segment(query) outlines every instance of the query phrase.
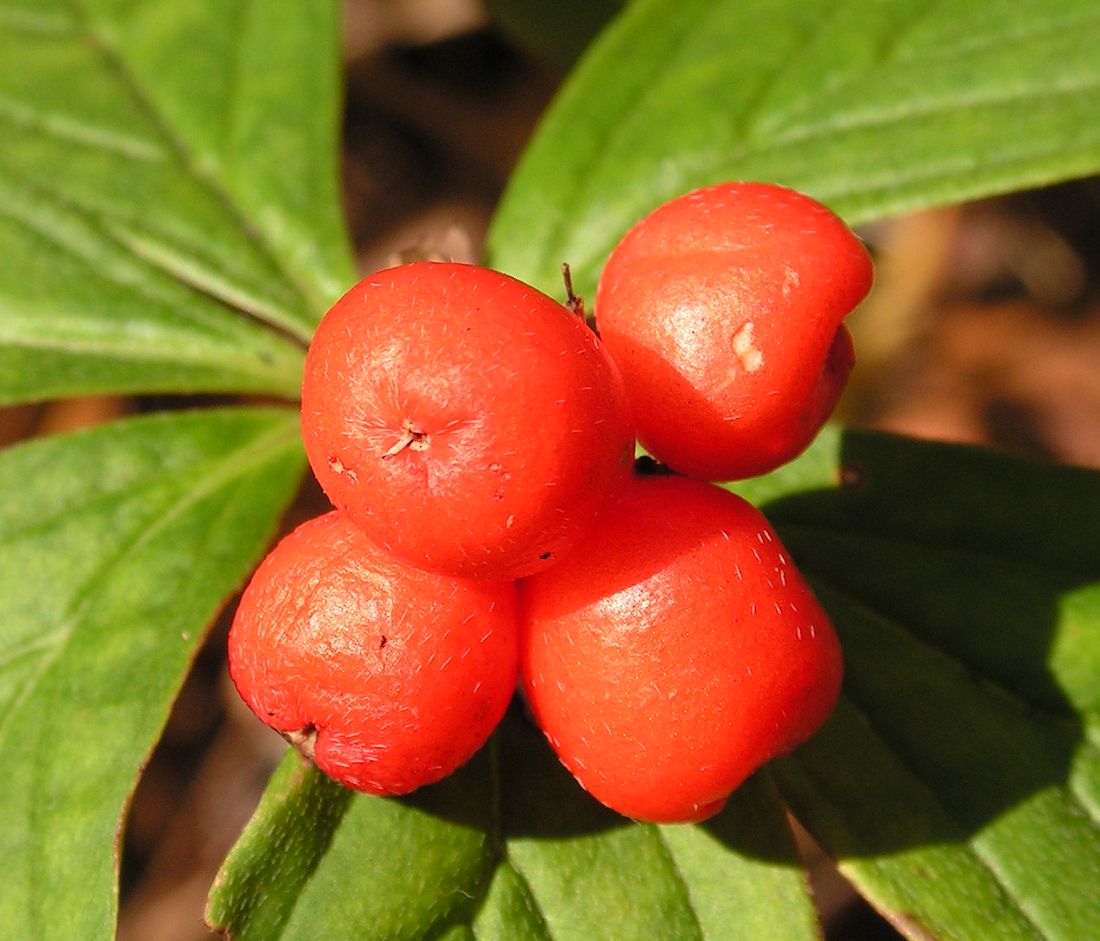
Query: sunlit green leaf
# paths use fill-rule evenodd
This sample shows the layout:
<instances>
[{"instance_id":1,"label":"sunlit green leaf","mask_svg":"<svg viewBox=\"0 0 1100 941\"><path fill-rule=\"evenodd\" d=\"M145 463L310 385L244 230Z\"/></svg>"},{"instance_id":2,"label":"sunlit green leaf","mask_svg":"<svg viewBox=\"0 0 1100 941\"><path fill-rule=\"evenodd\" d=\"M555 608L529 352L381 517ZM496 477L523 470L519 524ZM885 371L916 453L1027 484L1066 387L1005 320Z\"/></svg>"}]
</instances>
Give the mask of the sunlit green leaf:
<instances>
[{"instance_id":1,"label":"sunlit green leaf","mask_svg":"<svg viewBox=\"0 0 1100 941\"><path fill-rule=\"evenodd\" d=\"M0 402L29 400L89 391L257 391L296 395L303 346L319 316L353 278L336 187L339 69L336 4L328 0L263 3L232 0L4 0L0 8L0 246Z\"/></svg>"},{"instance_id":2,"label":"sunlit green leaf","mask_svg":"<svg viewBox=\"0 0 1100 941\"><path fill-rule=\"evenodd\" d=\"M1100 168L1100 122L1096 121L1100 58L1094 54L1100 10L1092 0L1066 0L1054 6L1042 0L892 0L842 4L826 0L635 0L586 54L545 118L509 186L490 236L491 259L497 267L560 295L560 263L570 262L579 292L590 294L605 257L631 223L668 199L704 184L729 179L762 179L792 185L825 202L853 223L1091 173Z\"/></svg>"},{"instance_id":3,"label":"sunlit green leaf","mask_svg":"<svg viewBox=\"0 0 1100 941\"><path fill-rule=\"evenodd\" d=\"M119 821L139 770L158 737L173 698L207 625L259 556L303 471L296 414L287 410L212 410L131 420L85 432L27 443L0 453L0 629L0 850L6 862L0 893L0 933L7 938L88 940L113 938Z\"/></svg>"}]
</instances>

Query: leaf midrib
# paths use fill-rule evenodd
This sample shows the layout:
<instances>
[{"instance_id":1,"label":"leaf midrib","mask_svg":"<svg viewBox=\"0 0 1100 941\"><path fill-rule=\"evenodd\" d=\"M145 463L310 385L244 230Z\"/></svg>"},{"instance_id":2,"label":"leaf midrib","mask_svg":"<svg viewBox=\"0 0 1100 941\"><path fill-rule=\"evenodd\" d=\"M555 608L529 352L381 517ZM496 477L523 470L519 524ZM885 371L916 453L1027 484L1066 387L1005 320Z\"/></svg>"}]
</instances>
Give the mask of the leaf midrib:
<instances>
[{"instance_id":1,"label":"leaf midrib","mask_svg":"<svg viewBox=\"0 0 1100 941\"><path fill-rule=\"evenodd\" d=\"M289 375L287 370L278 367L277 359L269 369L261 357L234 355L229 351L213 350L209 347L195 348L185 342L175 345L165 342L163 334L154 343L138 347L111 337L102 337L95 340L54 337L45 337L40 334L28 336L5 334L0 328L0 343L10 348L111 358L127 363L140 362L200 366L210 368L222 367L230 374L249 375L264 381L266 386L289 399L297 399L300 390L297 378ZM190 333L183 333L180 337L192 337ZM143 390L149 385L147 381L142 384Z\"/></svg>"}]
</instances>

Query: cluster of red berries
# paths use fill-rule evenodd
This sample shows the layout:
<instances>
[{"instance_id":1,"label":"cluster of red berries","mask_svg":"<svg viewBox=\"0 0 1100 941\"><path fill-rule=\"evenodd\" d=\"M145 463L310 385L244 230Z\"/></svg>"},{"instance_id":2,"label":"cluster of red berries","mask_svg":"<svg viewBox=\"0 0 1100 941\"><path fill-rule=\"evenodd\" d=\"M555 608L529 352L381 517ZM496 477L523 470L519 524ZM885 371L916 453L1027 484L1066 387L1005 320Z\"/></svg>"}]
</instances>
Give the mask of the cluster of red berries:
<instances>
[{"instance_id":1,"label":"cluster of red berries","mask_svg":"<svg viewBox=\"0 0 1100 941\"><path fill-rule=\"evenodd\" d=\"M842 673L840 649L830 622L761 512L713 482L762 474L801 453L832 411L852 366L852 345L842 320L869 290L873 271L865 247L835 215L804 195L774 185L739 183L708 187L670 202L640 222L612 252L601 277L596 300L599 337L578 312L503 274L470 265L424 262L389 268L360 281L321 321L308 353L302 395L302 434L313 471L336 509L295 529L264 560L243 596L230 634L230 672L247 705L331 776L352 788L376 794L402 794L449 774L476 753L504 714L519 678L529 708L563 763L593 796L626 816L649 821L696 821L714 814L753 769L811 737L835 706ZM634 474L635 438L670 472Z\"/></svg>"}]
</instances>

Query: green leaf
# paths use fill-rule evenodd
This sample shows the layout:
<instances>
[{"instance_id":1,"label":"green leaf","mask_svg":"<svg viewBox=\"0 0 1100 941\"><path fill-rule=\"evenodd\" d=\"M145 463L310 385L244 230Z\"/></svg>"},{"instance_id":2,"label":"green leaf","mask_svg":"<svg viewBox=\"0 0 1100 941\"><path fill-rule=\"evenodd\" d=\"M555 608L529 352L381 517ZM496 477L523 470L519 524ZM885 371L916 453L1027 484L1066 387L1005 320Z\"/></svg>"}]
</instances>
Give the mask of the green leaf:
<instances>
[{"instance_id":1,"label":"green leaf","mask_svg":"<svg viewBox=\"0 0 1100 941\"><path fill-rule=\"evenodd\" d=\"M741 790L723 815L700 827L658 827L629 823L588 799L559 765L534 729L516 713L511 713L489 747L457 774L406 799L351 798L291 755L273 781L259 811L217 879L208 912L209 923L240 941L307 939L398 939L475 938L481 941L568 941L753 938L765 941L806 941L817 937L814 913L796 863L786 822L766 777L758 778ZM329 823L343 814L335 833Z\"/></svg>"},{"instance_id":2,"label":"green leaf","mask_svg":"<svg viewBox=\"0 0 1100 941\"><path fill-rule=\"evenodd\" d=\"M287 0L278 4L232 0L3 0L0 11L0 110L5 145L0 152L0 403L95 391L254 391L296 396L303 347L321 313L353 278L336 190L336 137L339 109L338 5L330 0Z\"/></svg>"},{"instance_id":3,"label":"green leaf","mask_svg":"<svg viewBox=\"0 0 1100 941\"><path fill-rule=\"evenodd\" d=\"M850 433L841 448L846 487L783 498L768 508L791 552L812 578L836 623L844 645L847 674L841 707L819 736L778 768L782 789L799 816L867 897L912 937L1077 939L1100 935L1095 889L1100 864L1100 614L1100 473L1031 463L975 449Z\"/></svg>"},{"instance_id":4,"label":"green leaf","mask_svg":"<svg viewBox=\"0 0 1100 941\"><path fill-rule=\"evenodd\" d=\"M1044 0L894 0L840 4L829 0L636 0L588 51L545 118L514 175L489 236L493 265L560 296L560 263L570 262L578 292L591 294L604 259L629 225L661 203L698 186L727 179L764 179L792 185L827 203L853 224L909 211L1084 175L1100 169L1100 129L1095 107L1100 66L1091 41L1100 29L1100 8L1091 0L1066 0L1054 6Z\"/></svg>"},{"instance_id":5,"label":"green leaf","mask_svg":"<svg viewBox=\"0 0 1100 941\"><path fill-rule=\"evenodd\" d=\"M89 941L114 938L119 822L139 770L158 737L175 694L208 624L260 555L303 472L296 414L289 410L245 409L181 413L131 420L80 433L30 442L0 453L0 555L0 835L6 874L0 887L0 934L6 937Z\"/></svg>"}]
</instances>

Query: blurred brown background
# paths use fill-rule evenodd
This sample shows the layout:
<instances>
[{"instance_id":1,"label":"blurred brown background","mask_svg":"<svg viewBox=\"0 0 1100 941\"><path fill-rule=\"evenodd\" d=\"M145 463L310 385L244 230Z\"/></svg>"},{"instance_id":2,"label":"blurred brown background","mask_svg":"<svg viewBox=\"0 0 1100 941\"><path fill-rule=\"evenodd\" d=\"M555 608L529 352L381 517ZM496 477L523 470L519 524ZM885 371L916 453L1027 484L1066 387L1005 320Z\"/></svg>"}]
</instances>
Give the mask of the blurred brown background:
<instances>
[{"instance_id":1,"label":"blurred brown background","mask_svg":"<svg viewBox=\"0 0 1100 941\"><path fill-rule=\"evenodd\" d=\"M878 279L871 297L850 320L860 361L841 411L846 422L925 437L979 443L1060 462L1100 467L1100 181L1089 180L884 223L862 231L877 256ZM364 273L403 255L437 251L461 260L477 260L489 219L518 153L560 80L559 70L489 24L483 6L474 0L350 0L346 13L347 101L344 172L347 216ZM223 618L202 650L134 799L124 842L120 941L189 941L211 937L201 922L206 891L222 859L250 815L284 744L246 712L225 677ZM0 410L0 444L75 428L173 404L170 400L95 398ZM817 895L832 939L888 939L896 936L859 902L806 839ZM326 508L316 490L308 486L286 520L287 527Z\"/></svg>"}]
</instances>

